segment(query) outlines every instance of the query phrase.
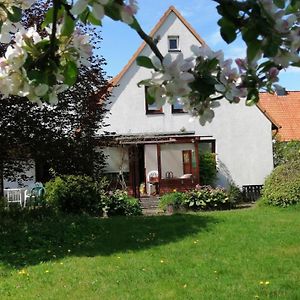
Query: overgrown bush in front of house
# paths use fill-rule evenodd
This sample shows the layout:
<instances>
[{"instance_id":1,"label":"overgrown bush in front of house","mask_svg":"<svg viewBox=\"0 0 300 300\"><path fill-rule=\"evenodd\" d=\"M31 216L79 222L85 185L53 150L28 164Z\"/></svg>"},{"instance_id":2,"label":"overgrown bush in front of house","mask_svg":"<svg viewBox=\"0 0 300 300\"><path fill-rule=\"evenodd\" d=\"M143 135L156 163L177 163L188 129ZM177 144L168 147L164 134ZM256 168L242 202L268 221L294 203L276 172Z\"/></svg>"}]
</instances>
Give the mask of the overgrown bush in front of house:
<instances>
[{"instance_id":1,"label":"overgrown bush in front of house","mask_svg":"<svg viewBox=\"0 0 300 300\"><path fill-rule=\"evenodd\" d=\"M208 185L212 186L214 184L217 177L217 171L215 154L206 152L204 153L200 153L199 156L199 162L200 166L199 169L199 173L200 181L201 185Z\"/></svg>"},{"instance_id":2,"label":"overgrown bush in front of house","mask_svg":"<svg viewBox=\"0 0 300 300\"><path fill-rule=\"evenodd\" d=\"M230 209L232 206L230 200L225 190L220 188L213 189L209 186L201 186L189 191L184 194L184 204L187 209L195 210L209 210Z\"/></svg>"},{"instance_id":3,"label":"overgrown bush in front of house","mask_svg":"<svg viewBox=\"0 0 300 300\"><path fill-rule=\"evenodd\" d=\"M66 176L58 176L46 183L46 203L52 207L66 213L80 214L85 213L95 216L101 216L102 214L106 195L103 191L105 186L105 181L95 182L91 177L76 175L70 175Z\"/></svg>"},{"instance_id":4,"label":"overgrown bush in front of house","mask_svg":"<svg viewBox=\"0 0 300 300\"><path fill-rule=\"evenodd\" d=\"M173 193L168 193L163 195L160 199L159 204L159 208L160 208L165 211L167 210L168 205L172 205L175 210L179 209L183 204L184 200L184 193L178 192L171 192Z\"/></svg>"},{"instance_id":5,"label":"overgrown bush in front of house","mask_svg":"<svg viewBox=\"0 0 300 300\"><path fill-rule=\"evenodd\" d=\"M273 146L274 152L274 163L275 167L291 161L298 160L300 160L300 141L292 141L284 142L276 141Z\"/></svg>"},{"instance_id":6,"label":"overgrown bush in front of house","mask_svg":"<svg viewBox=\"0 0 300 300\"><path fill-rule=\"evenodd\" d=\"M108 216L119 216L123 215L128 216L137 216L142 214L142 211L140 203L138 199L128 196L127 192L122 190L115 190L114 192L110 192L108 197L106 199L105 204L105 208L104 208L107 212Z\"/></svg>"},{"instance_id":7,"label":"overgrown bush in front of house","mask_svg":"<svg viewBox=\"0 0 300 300\"><path fill-rule=\"evenodd\" d=\"M262 193L261 203L277 206L286 207L300 202L300 160L294 160L278 166L274 169L272 173L268 176L266 180L263 188Z\"/></svg>"},{"instance_id":8,"label":"overgrown bush in front of house","mask_svg":"<svg viewBox=\"0 0 300 300\"><path fill-rule=\"evenodd\" d=\"M239 187L232 183L231 185L230 183L228 190L227 188L227 192L231 205L235 206L235 205L240 203L244 201L243 196L243 194L239 188Z\"/></svg>"}]
</instances>

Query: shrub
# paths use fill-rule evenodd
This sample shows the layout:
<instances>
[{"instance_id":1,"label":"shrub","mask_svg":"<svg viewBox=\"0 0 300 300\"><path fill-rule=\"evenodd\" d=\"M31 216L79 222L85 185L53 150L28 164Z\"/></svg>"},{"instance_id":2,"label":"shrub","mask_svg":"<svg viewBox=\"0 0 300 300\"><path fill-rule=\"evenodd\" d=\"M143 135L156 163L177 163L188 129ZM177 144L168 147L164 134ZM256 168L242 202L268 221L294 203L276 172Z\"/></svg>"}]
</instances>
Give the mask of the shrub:
<instances>
[{"instance_id":1,"label":"shrub","mask_svg":"<svg viewBox=\"0 0 300 300\"><path fill-rule=\"evenodd\" d=\"M182 205L184 201L184 194L179 192L171 192L173 193L164 194L160 199L159 204L159 208L163 209L164 211L166 210L168 205L173 205L173 206L175 210L180 208Z\"/></svg>"},{"instance_id":2,"label":"shrub","mask_svg":"<svg viewBox=\"0 0 300 300\"><path fill-rule=\"evenodd\" d=\"M239 188L234 184L230 184L230 185L227 192L229 200L229 201L231 204L233 206L239 203L243 202L243 194Z\"/></svg>"},{"instance_id":3,"label":"shrub","mask_svg":"<svg viewBox=\"0 0 300 300\"><path fill-rule=\"evenodd\" d=\"M134 216L141 215L142 213L140 202L136 199L132 197L129 197L126 191L118 190L115 191L110 193L109 197L106 198L105 204L105 208L107 212L108 216L118 216L116 215Z\"/></svg>"},{"instance_id":4,"label":"shrub","mask_svg":"<svg viewBox=\"0 0 300 300\"><path fill-rule=\"evenodd\" d=\"M7 201L8 200L4 197L0 197L0 212L1 212L5 210L6 210L7 206L8 206Z\"/></svg>"},{"instance_id":5,"label":"shrub","mask_svg":"<svg viewBox=\"0 0 300 300\"><path fill-rule=\"evenodd\" d=\"M215 154L213 153L200 153L199 156L200 167L199 172L200 181L201 185L213 185L216 179L217 175L216 161Z\"/></svg>"},{"instance_id":6,"label":"shrub","mask_svg":"<svg viewBox=\"0 0 300 300\"><path fill-rule=\"evenodd\" d=\"M104 205L105 198L105 194L101 192L105 184L105 180L98 183L91 178L87 176L78 176L70 175L68 176L59 176L54 179L50 181L46 184L46 202L51 206L63 212L68 213L72 213L77 214L86 213L92 215L102 215L102 209Z\"/></svg>"},{"instance_id":7,"label":"shrub","mask_svg":"<svg viewBox=\"0 0 300 300\"><path fill-rule=\"evenodd\" d=\"M203 186L190 191L186 192L184 196L184 204L188 209L197 210L207 210L226 209L230 209L231 205L229 198L225 190L218 188L214 189L209 186Z\"/></svg>"},{"instance_id":8,"label":"shrub","mask_svg":"<svg viewBox=\"0 0 300 300\"><path fill-rule=\"evenodd\" d=\"M300 202L300 161L294 160L296 161L291 161L277 167L273 171L266 179L264 187L262 191L262 202L266 203L270 205L285 207Z\"/></svg>"},{"instance_id":9,"label":"shrub","mask_svg":"<svg viewBox=\"0 0 300 300\"><path fill-rule=\"evenodd\" d=\"M300 141L296 141L282 142L276 141L273 148L274 148L274 165L277 166L283 164L287 162L296 160L300 160Z\"/></svg>"}]
</instances>

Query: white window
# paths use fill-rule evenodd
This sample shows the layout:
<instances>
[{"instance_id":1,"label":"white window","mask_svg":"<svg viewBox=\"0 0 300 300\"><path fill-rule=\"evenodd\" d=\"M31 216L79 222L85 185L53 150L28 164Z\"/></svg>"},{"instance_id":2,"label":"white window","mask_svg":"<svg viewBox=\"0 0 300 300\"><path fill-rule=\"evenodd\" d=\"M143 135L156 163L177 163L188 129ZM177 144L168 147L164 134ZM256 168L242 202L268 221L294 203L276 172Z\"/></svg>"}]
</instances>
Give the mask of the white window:
<instances>
[{"instance_id":1,"label":"white window","mask_svg":"<svg viewBox=\"0 0 300 300\"><path fill-rule=\"evenodd\" d=\"M168 46L169 52L176 51L180 51L179 46L179 36L169 36L168 39Z\"/></svg>"}]
</instances>

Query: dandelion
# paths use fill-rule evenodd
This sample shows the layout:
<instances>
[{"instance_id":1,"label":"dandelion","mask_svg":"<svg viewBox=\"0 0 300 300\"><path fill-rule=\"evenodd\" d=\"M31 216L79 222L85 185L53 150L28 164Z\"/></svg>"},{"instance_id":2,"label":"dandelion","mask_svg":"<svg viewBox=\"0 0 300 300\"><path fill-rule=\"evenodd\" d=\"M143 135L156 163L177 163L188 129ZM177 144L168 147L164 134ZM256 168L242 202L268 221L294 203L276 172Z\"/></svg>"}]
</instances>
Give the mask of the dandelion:
<instances>
[{"instance_id":1,"label":"dandelion","mask_svg":"<svg viewBox=\"0 0 300 300\"><path fill-rule=\"evenodd\" d=\"M259 284L262 285L265 283L262 281L260 281Z\"/></svg>"},{"instance_id":2,"label":"dandelion","mask_svg":"<svg viewBox=\"0 0 300 300\"><path fill-rule=\"evenodd\" d=\"M49 270L46 270L45 273L49 273Z\"/></svg>"},{"instance_id":3,"label":"dandelion","mask_svg":"<svg viewBox=\"0 0 300 300\"><path fill-rule=\"evenodd\" d=\"M120 259L122 257L119 256L116 258Z\"/></svg>"},{"instance_id":4,"label":"dandelion","mask_svg":"<svg viewBox=\"0 0 300 300\"><path fill-rule=\"evenodd\" d=\"M271 282L267 281L266 280L265 285L269 285L270 283Z\"/></svg>"},{"instance_id":5,"label":"dandelion","mask_svg":"<svg viewBox=\"0 0 300 300\"><path fill-rule=\"evenodd\" d=\"M160 260L160 263L164 263L164 260Z\"/></svg>"},{"instance_id":6,"label":"dandelion","mask_svg":"<svg viewBox=\"0 0 300 300\"><path fill-rule=\"evenodd\" d=\"M23 269L19 271L18 274L23 275L28 275L27 271L24 269Z\"/></svg>"},{"instance_id":7,"label":"dandelion","mask_svg":"<svg viewBox=\"0 0 300 300\"><path fill-rule=\"evenodd\" d=\"M63 262L60 262L60 265L63 265Z\"/></svg>"},{"instance_id":8,"label":"dandelion","mask_svg":"<svg viewBox=\"0 0 300 300\"><path fill-rule=\"evenodd\" d=\"M186 288L187 286L187 284L184 284L183 288Z\"/></svg>"}]
</instances>

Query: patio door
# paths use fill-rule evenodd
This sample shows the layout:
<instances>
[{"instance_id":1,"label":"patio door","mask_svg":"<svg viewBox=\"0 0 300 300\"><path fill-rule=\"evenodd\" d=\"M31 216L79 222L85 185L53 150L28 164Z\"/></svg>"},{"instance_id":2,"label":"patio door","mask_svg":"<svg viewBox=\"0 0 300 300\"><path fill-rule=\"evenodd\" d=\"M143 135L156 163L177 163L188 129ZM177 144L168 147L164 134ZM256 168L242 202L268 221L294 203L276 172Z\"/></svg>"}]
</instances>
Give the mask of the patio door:
<instances>
[{"instance_id":1,"label":"patio door","mask_svg":"<svg viewBox=\"0 0 300 300\"><path fill-rule=\"evenodd\" d=\"M144 149L144 145L134 145L129 148L129 168L130 184L132 189L132 193L134 197L139 198L140 196L140 187L141 183L145 182L145 168Z\"/></svg>"}]
</instances>

